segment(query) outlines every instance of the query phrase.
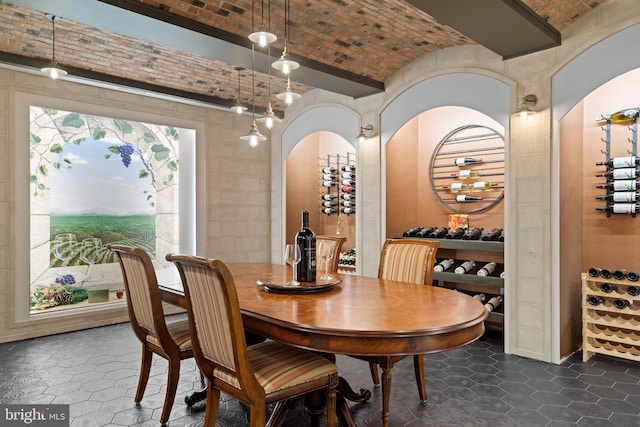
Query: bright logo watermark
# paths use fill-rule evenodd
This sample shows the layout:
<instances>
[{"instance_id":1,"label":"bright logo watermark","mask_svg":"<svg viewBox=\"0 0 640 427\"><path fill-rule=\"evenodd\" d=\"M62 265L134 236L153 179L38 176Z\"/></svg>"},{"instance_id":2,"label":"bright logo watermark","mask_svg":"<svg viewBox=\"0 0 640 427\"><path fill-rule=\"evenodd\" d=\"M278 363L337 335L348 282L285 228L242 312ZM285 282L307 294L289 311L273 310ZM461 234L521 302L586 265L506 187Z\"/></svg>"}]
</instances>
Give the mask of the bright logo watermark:
<instances>
[{"instance_id":1,"label":"bright logo watermark","mask_svg":"<svg viewBox=\"0 0 640 427\"><path fill-rule=\"evenodd\" d=\"M69 412L69 404L31 405L8 404L6 405L0 405L0 426L4 427L17 426L52 427L69 427L70 423Z\"/></svg>"}]
</instances>

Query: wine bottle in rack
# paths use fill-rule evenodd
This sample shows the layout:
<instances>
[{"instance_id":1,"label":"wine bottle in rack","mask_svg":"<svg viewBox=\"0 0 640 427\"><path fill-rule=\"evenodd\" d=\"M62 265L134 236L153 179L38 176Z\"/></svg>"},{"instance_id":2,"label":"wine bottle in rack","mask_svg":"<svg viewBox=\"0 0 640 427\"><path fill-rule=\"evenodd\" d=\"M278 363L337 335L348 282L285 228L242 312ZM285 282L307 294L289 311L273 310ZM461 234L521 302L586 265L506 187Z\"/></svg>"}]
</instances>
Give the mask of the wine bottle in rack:
<instances>
[{"instance_id":1,"label":"wine bottle in rack","mask_svg":"<svg viewBox=\"0 0 640 427\"><path fill-rule=\"evenodd\" d=\"M612 158L607 162L599 162L595 164L598 166L606 166L616 168L625 168L634 167L640 164L640 157L634 156L627 157L616 157Z\"/></svg>"},{"instance_id":2,"label":"wine bottle in rack","mask_svg":"<svg viewBox=\"0 0 640 427\"><path fill-rule=\"evenodd\" d=\"M596 207L596 210L606 212L617 214L635 214L640 212L640 205L633 203L615 203L608 206Z\"/></svg>"},{"instance_id":3,"label":"wine bottle in rack","mask_svg":"<svg viewBox=\"0 0 640 427\"><path fill-rule=\"evenodd\" d=\"M448 186L443 186L442 188L447 190L454 191L462 191L470 189L470 188L469 184L458 182L453 182Z\"/></svg>"},{"instance_id":4,"label":"wine bottle in rack","mask_svg":"<svg viewBox=\"0 0 640 427\"><path fill-rule=\"evenodd\" d=\"M324 209L323 207L322 213L326 214L328 215L333 214L337 212L336 209L329 207L325 207Z\"/></svg>"},{"instance_id":5,"label":"wine bottle in rack","mask_svg":"<svg viewBox=\"0 0 640 427\"><path fill-rule=\"evenodd\" d=\"M597 173L595 177L604 177L616 179L633 179L637 178L637 174L638 170L635 168L618 168L609 171L605 173Z\"/></svg>"},{"instance_id":6,"label":"wine bottle in rack","mask_svg":"<svg viewBox=\"0 0 640 427\"><path fill-rule=\"evenodd\" d=\"M305 210L302 213L302 227L296 234L295 239L296 243L300 248L301 257L300 262L296 265L297 271L297 280L301 282L311 282L315 281L316 275L316 240L315 235L309 227L309 212Z\"/></svg>"},{"instance_id":7,"label":"wine bottle in rack","mask_svg":"<svg viewBox=\"0 0 640 427\"><path fill-rule=\"evenodd\" d=\"M341 212L348 215L351 214L355 214L356 211L355 208L347 207L345 208L341 208Z\"/></svg>"},{"instance_id":8,"label":"wine bottle in rack","mask_svg":"<svg viewBox=\"0 0 640 427\"><path fill-rule=\"evenodd\" d=\"M477 181L472 184L471 188L475 190L479 190L488 189L495 187L496 187L500 184L494 182L494 183L489 182L485 181Z\"/></svg>"},{"instance_id":9,"label":"wine bottle in rack","mask_svg":"<svg viewBox=\"0 0 640 427\"><path fill-rule=\"evenodd\" d=\"M596 306L600 305L604 303L604 298L600 297L602 296L597 296L591 295L587 297L587 301L590 305L595 306Z\"/></svg>"},{"instance_id":10,"label":"wine bottle in rack","mask_svg":"<svg viewBox=\"0 0 640 427\"><path fill-rule=\"evenodd\" d=\"M458 166L463 166L475 164L480 164L484 161L480 158L467 157L463 157L461 158L456 158L455 161L455 165Z\"/></svg>"},{"instance_id":11,"label":"wine bottle in rack","mask_svg":"<svg viewBox=\"0 0 640 427\"><path fill-rule=\"evenodd\" d=\"M626 293L632 296L636 296L640 295L640 288L636 286L628 286L627 289Z\"/></svg>"},{"instance_id":12,"label":"wine bottle in rack","mask_svg":"<svg viewBox=\"0 0 640 427\"><path fill-rule=\"evenodd\" d=\"M489 312L491 312L498 308L503 301L503 297L501 296L493 296L485 305L485 309Z\"/></svg>"},{"instance_id":13,"label":"wine bottle in rack","mask_svg":"<svg viewBox=\"0 0 640 427\"><path fill-rule=\"evenodd\" d=\"M341 174L342 179L355 179L355 173L347 172L345 172Z\"/></svg>"},{"instance_id":14,"label":"wine bottle in rack","mask_svg":"<svg viewBox=\"0 0 640 427\"><path fill-rule=\"evenodd\" d=\"M627 276L627 274L625 270L614 270L612 274L614 279L620 280L624 280Z\"/></svg>"},{"instance_id":15,"label":"wine bottle in rack","mask_svg":"<svg viewBox=\"0 0 640 427\"><path fill-rule=\"evenodd\" d=\"M429 228L425 228L417 232L415 237L422 238L427 238L431 232L435 231L435 227L427 227Z\"/></svg>"},{"instance_id":16,"label":"wine bottle in rack","mask_svg":"<svg viewBox=\"0 0 640 427\"><path fill-rule=\"evenodd\" d=\"M347 207L355 207L355 202L353 201L342 201L341 204L342 206Z\"/></svg>"},{"instance_id":17,"label":"wine bottle in rack","mask_svg":"<svg viewBox=\"0 0 640 427\"><path fill-rule=\"evenodd\" d=\"M638 198L639 193L632 191L619 191L611 193L604 195L600 195L596 196L596 200L606 200L611 201L617 203L622 203L635 202L640 200L639 196Z\"/></svg>"},{"instance_id":18,"label":"wine bottle in rack","mask_svg":"<svg viewBox=\"0 0 640 427\"><path fill-rule=\"evenodd\" d=\"M483 293L480 293L473 295L473 298L479 300L479 301L484 303L484 302L486 299L486 295Z\"/></svg>"},{"instance_id":19,"label":"wine bottle in rack","mask_svg":"<svg viewBox=\"0 0 640 427\"><path fill-rule=\"evenodd\" d=\"M595 267L590 267L588 270L588 275L591 277L599 277L600 273L600 269Z\"/></svg>"},{"instance_id":20,"label":"wine bottle in rack","mask_svg":"<svg viewBox=\"0 0 640 427\"><path fill-rule=\"evenodd\" d=\"M639 280L640 278L640 274L637 272L633 271L629 271L627 274L627 279L630 281L635 282Z\"/></svg>"},{"instance_id":21,"label":"wine bottle in rack","mask_svg":"<svg viewBox=\"0 0 640 427\"><path fill-rule=\"evenodd\" d=\"M349 179L343 179L342 181L342 185L353 186L356 184L355 180Z\"/></svg>"},{"instance_id":22,"label":"wine bottle in rack","mask_svg":"<svg viewBox=\"0 0 640 427\"><path fill-rule=\"evenodd\" d=\"M337 203L332 201L324 201L322 204L322 206L327 207L332 207L337 206Z\"/></svg>"},{"instance_id":23,"label":"wine bottle in rack","mask_svg":"<svg viewBox=\"0 0 640 427\"><path fill-rule=\"evenodd\" d=\"M465 274L467 273L475 267L475 262L471 260L469 260L464 262L459 266L455 268L454 273L459 274Z\"/></svg>"},{"instance_id":24,"label":"wine bottle in rack","mask_svg":"<svg viewBox=\"0 0 640 427\"><path fill-rule=\"evenodd\" d=\"M326 187L331 187L337 185L335 181L329 180L324 180L323 182L323 186Z\"/></svg>"},{"instance_id":25,"label":"wine bottle in rack","mask_svg":"<svg viewBox=\"0 0 640 427\"><path fill-rule=\"evenodd\" d=\"M500 236L502 232L502 230L498 228L494 228L486 234L482 236L481 240L486 241L497 241Z\"/></svg>"},{"instance_id":26,"label":"wine bottle in rack","mask_svg":"<svg viewBox=\"0 0 640 427\"><path fill-rule=\"evenodd\" d=\"M322 179L325 180L331 181L335 180L336 176L332 174L323 174Z\"/></svg>"},{"instance_id":27,"label":"wine bottle in rack","mask_svg":"<svg viewBox=\"0 0 640 427\"><path fill-rule=\"evenodd\" d=\"M631 301L626 299L615 299L613 303L614 307L618 309L623 309L630 306L631 305Z\"/></svg>"},{"instance_id":28,"label":"wine bottle in rack","mask_svg":"<svg viewBox=\"0 0 640 427\"><path fill-rule=\"evenodd\" d=\"M460 170L456 173L452 173L451 175L452 177L456 177L461 179L465 179L474 178L480 176L480 174L478 170L470 169L463 169L465 170Z\"/></svg>"},{"instance_id":29,"label":"wine bottle in rack","mask_svg":"<svg viewBox=\"0 0 640 427\"><path fill-rule=\"evenodd\" d=\"M457 228L459 229L454 229L449 231L445 237L447 239L462 239L465 233L465 230L461 228Z\"/></svg>"},{"instance_id":30,"label":"wine bottle in rack","mask_svg":"<svg viewBox=\"0 0 640 427\"><path fill-rule=\"evenodd\" d=\"M462 195L457 195L456 198L456 202L462 203L467 202L471 202L482 201L483 197L478 196Z\"/></svg>"},{"instance_id":31,"label":"wine bottle in rack","mask_svg":"<svg viewBox=\"0 0 640 427\"><path fill-rule=\"evenodd\" d=\"M444 259L437 263L434 267L434 271L437 272L443 272L448 270L454 264L454 260L452 259Z\"/></svg>"},{"instance_id":32,"label":"wine bottle in rack","mask_svg":"<svg viewBox=\"0 0 640 427\"><path fill-rule=\"evenodd\" d=\"M341 168L342 171L345 172L350 172L355 173L356 169L356 166L354 165L343 165Z\"/></svg>"},{"instance_id":33,"label":"wine bottle in rack","mask_svg":"<svg viewBox=\"0 0 640 427\"><path fill-rule=\"evenodd\" d=\"M504 230L501 230L501 233L499 237L498 236L498 241L500 242L504 242L505 236Z\"/></svg>"},{"instance_id":34,"label":"wine bottle in rack","mask_svg":"<svg viewBox=\"0 0 640 427\"><path fill-rule=\"evenodd\" d=\"M475 228L471 230L469 230L463 235L462 239L465 240L479 240L482 234L482 228Z\"/></svg>"},{"instance_id":35,"label":"wine bottle in rack","mask_svg":"<svg viewBox=\"0 0 640 427\"><path fill-rule=\"evenodd\" d=\"M606 189L616 191L626 191L637 190L640 186L637 180L614 180L614 181L603 184L596 185L597 188Z\"/></svg>"},{"instance_id":36,"label":"wine bottle in rack","mask_svg":"<svg viewBox=\"0 0 640 427\"><path fill-rule=\"evenodd\" d=\"M351 194L343 193L341 196L342 199L345 200L355 200L355 194Z\"/></svg>"},{"instance_id":37,"label":"wine bottle in rack","mask_svg":"<svg viewBox=\"0 0 640 427\"><path fill-rule=\"evenodd\" d=\"M423 227L419 226L408 229L404 232L403 233L403 237L416 237L417 233L423 229Z\"/></svg>"},{"instance_id":38,"label":"wine bottle in rack","mask_svg":"<svg viewBox=\"0 0 640 427\"><path fill-rule=\"evenodd\" d=\"M336 199L337 196L333 194L323 194L322 196L321 194L321 199L326 201L330 201Z\"/></svg>"},{"instance_id":39,"label":"wine bottle in rack","mask_svg":"<svg viewBox=\"0 0 640 427\"><path fill-rule=\"evenodd\" d=\"M482 266L477 272L477 276L489 276L495 271L497 264L494 262L489 262Z\"/></svg>"},{"instance_id":40,"label":"wine bottle in rack","mask_svg":"<svg viewBox=\"0 0 640 427\"><path fill-rule=\"evenodd\" d=\"M336 171L337 173L337 169L333 167L324 167L322 170L323 174L334 174Z\"/></svg>"},{"instance_id":41,"label":"wine bottle in rack","mask_svg":"<svg viewBox=\"0 0 640 427\"><path fill-rule=\"evenodd\" d=\"M612 123L620 123L632 121L637 120L640 108L637 107L621 110L612 114L603 115L602 119L610 121Z\"/></svg>"},{"instance_id":42,"label":"wine bottle in rack","mask_svg":"<svg viewBox=\"0 0 640 427\"><path fill-rule=\"evenodd\" d=\"M341 189L343 193L347 193L351 194L355 193L355 186L345 186L347 185L343 186L342 187Z\"/></svg>"},{"instance_id":43,"label":"wine bottle in rack","mask_svg":"<svg viewBox=\"0 0 640 427\"><path fill-rule=\"evenodd\" d=\"M428 237L433 238L443 238L447 235L449 231L448 227L444 227L440 228L436 228L433 232L430 233Z\"/></svg>"},{"instance_id":44,"label":"wine bottle in rack","mask_svg":"<svg viewBox=\"0 0 640 427\"><path fill-rule=\"evenodd\" d=\"M615 285L614 287L611 283L605 282L600 285L600 290L605 293L610 293L614 291L615 289Z\"/></svg>"},{"instance_id":45,"label":"wine bottle in rack","mask_svg":"<svg viewBox=\"0 0 640 427\"><path fill-rule=\"evenodd\" d=\"M506 272L504 271L502 271L499 276L499 278L504 279L506 276Z\"/></svg>"},{"instance_id":46,"label":"wine bottle in rack","mask_svg":"<svg viewBox=\"0 0 640 427\"><path fill-rule=\"evenodd\" d=\"M600 276L605 279L609 279L613 277L611 271L608 269L604 268L600 270Z\"/></svg>"}]
</instances>

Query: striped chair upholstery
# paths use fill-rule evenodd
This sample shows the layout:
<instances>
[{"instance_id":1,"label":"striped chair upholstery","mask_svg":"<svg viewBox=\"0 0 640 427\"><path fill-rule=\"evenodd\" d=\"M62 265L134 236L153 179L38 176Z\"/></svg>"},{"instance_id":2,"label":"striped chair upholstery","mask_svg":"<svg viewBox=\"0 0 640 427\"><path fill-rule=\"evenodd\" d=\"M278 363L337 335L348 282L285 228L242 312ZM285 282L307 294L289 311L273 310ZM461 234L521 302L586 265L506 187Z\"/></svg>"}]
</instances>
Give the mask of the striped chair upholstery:
<instances>
[{"instance_id":1,"label":"striped chair upholstery","mask_svg":"<svg viewBox=\"0 0 640 427\"><path fill-rule=\"evenodd\" d=\"M130 322L135 334L142 343L142 360L137 390L134 399L135 403L139 403L142 399L149 378L153 354L157 354L168 361L168 372L167 389L160 421L163 425L168 421L175 398L179 377L181 360L193 357L192 346L188 320L184 319L171 322L166 322L156 276L151 260L146 252L142 249L119 245L108 245L110 249L116 253L121 266L127 298L127 305Z\"/></svg>"},{"instance_id":2,"label":"striped chair upholstery","mask_svg":"<svg viewBox=\"0 0 640 427\"><path fill-rule=\"evenodd\" d=\"M378 277L382 279L398 281L413 285L431 285L433 280L433 273L437 250L440 242L421 239L417 240L407 239L387 239L382 247L379 265ZM374 384L380 384L378 365L383 362L387 365L386 372L390 382L391 374L390 361L392 366L405 357L400 355L383 361L382 358L353 356L359 359L369 361L371 374ZM414 355L414 370L420 398L423 402L427 400L426 385L424 375L424 359L422 355ZM383 399L390 400L389 387L383 387Z\"/></svg>"},{"instance_id":3,"label":"striped chair upholstery","mask_svg":"<svg viewBox=\"0 0 640 427\"><path fill-rule=\"evenodd\" d=\"M233 279L225 264L221 261L193 256L167 254L167 260L174 262L178 268L188 302L187 309L195 358L201 371L208 380L206 411L204 424L212 426L216 423L220 392L225 392L250 406L250 425L254 427L266 425L265 404L317 390L326 389L327 426L334 427L336 419L336 403L335 388L338 382L337 366L329 360L311 352L272 341L268 341L247 347L245 337L239 303Z\"/></svg>"}]
</instances>

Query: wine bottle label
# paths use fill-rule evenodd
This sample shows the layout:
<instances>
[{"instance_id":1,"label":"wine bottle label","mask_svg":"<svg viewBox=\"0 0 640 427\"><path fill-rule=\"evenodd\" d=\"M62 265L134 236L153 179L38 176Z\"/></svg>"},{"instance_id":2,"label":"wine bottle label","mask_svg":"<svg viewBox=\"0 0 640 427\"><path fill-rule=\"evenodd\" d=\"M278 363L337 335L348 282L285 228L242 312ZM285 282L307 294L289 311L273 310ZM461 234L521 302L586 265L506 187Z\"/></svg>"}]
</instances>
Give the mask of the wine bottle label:
<instances>
[{"instance_id":1,"label":"wine bottle label","mask_svg":"<svg viewBox=\"0 0 640 427\"><path fill-rule=\"evenodd\" d=\"M635 190L636 188L636 180L617 180L613 182L613 187L614 191L620 191Z\"/></svg>"},{"instance_id":2,"label":"wine bottle label","mask_svg":"<svg viewBox=\"0 0 640 427\"><path fill-rule=\"evenodd\" d=\"M354 172L355 170L355 166L353 165L345 165L341 168L343 172Z\"/></svg>"},{"instance_id":3,"label":"wine bottle label","mask_svg":"<svg viewBox=\"0 0 640 427\"><path fill-rule=\"evenodd\" d=\"M326 187L330 187L335 185L335 182L331 181L323 181L323 186Z\"/></svg>"},{"instance_id":4,"label":"wine bottle label","mask_svg":"<svg viewBox=\"0 0 640 427\"><path fill-rule=\"evenodd\" d=\"M332 167L326 167L324 168L323 169L323 173L326 174L331 174L337 171L336 170L336 169Z\"/></svg>"},{"instance_id":5,"label":"wine bottle label","mask_svg":"<svg viewBox=\"0 0 640 427\"><path fill-rule=\"evenodd\" d=\"M343 200L342 205L346 207L351 207L355 206L355 203L350 201L344 201Z\"/></svg>"},{"instance_id":6,"label":"wine bottle label","mask_svg":"<svg viewBox=\"0 0 640 427\"><path fill-rule=\"evenodd\" d=\"M348 179L344 179L346 180L342 180L342 184L345 185L354 185L355 183L355 181Z\"/></svg>"},{"instance_id":7,"label":"wine bottle label","mask_svg":"<svg viewBox=\"0 0 640 427\"><path fill-rule=\"evenodd\" d=\"M348 172L344 173L342 175L343 180L344 179L353 179L354 177L355 176L351 173Z\"/></svg>"},{"instance_id":8,"label":"wine bottle label","mask_svg":"<svg viewBox=\"0 0 640 427\"><path fill-rule=\"evenodd\" d=\"M352 200L356 197L354 195L350 194L342 194L342 198L345 200Z\"/></svg>"},{"instance_id":9,"label":"wine bottle label","mask_svg":"<svg viewBox=\"0 0 640 427\"><path fill-rule=\"evenodd\" d=\"M451 190L458 191L463 189L464 188L464 184L456 182L453 183L452 182L450 186Z\"/></svg>"},{"instance_id":10,"label":"wine bottle label","mask_svg":"<svg viewBox=\"0 0 640 427\"><path fill-rule=\"evenodd\" d=\"M355 209L351 208L344 208L343 207L342 212L346 214L351 214L355 213Z\"/></svg>"},{"instance_id":11,"label":"wine bottle label","mask_svg":"<svg viewBox=\"0 0 640 427\"><path fill-rule=\"evenodd\" d=\"M327 214L331 214L336 212L336 210L331 208L324 208L323 211L323 213Z\"/></svg>"},{"instance_id":12,"label":"wine bottle label","mask_svg":"<svg viewBox=\"0 0 640 427\"><path fill-rule=\"evenodd\" d=\"M635 156L630 156L632 157L619 157L613 158L611 162L613 167L616 168L626 168L631 167L636 165L636 160Z\"/></svg>"},{"instance_id":13,"label":"wine bottle label","mask_svg":"<svg viewBox=\"0 0 640 427\"><path fill-rule=\"evenodd\" d=\"M481 189L490 188L491 186L491 184L484 181L479 181L474 183L473 184L473 188L476 189Z\"/></svg>"},{"instance_id":14,"label":"wine bottle label","mask_svg":"<svg viewBox=\"0 0 640 427\"><path fill-rule=\"evenodd\" d=\"M627 192L625 191L622 191L618 192L614 192L612 198L614 202L633 202L637 201L637 193L632 191Z\"/></svg>"},{"instance_id":15,"label":"wine bottle label","mask_svg":"<svg viewBox=\"0 0 640 427\"><path fill-rule=\"evenodd\" d=\"M336 196L332 194L325 194L320 197L324 200L332 200L336 198Z\"/></svg>"},{"instance_id":16,"label":"wine bottle label","mask_svg":"<svg viewBox=\"0 0 640 427\"><path fill-rule=\"evenodd\" d=\"M323 201L323 206L327 207L331 207L336 205L336 203L334 202L329 201L325 201L324 203Z\"/></svg>"},{"instance_id":17,"label":"wine bottle label","mask_svg":"<svg viewBox=\"0 0 640 427\"><path fill-rule=\"evenodd\" d=\"M322 178L324 180L334 180L335 176L332 174L324 174Z\"/></svg>"},{"instance_id":18,"label":"wine bottle label","mask_svg":"<svg viewBox=\"0 0 640 427\"><path fill-rule=\"evenodd\" d=\"M473 172L470 170L461 170L458 176L461 178L468 178L472 176L471 173Z\"/></svg>"},{"instance_id":19,"label":"wine bottle label","mask_svg":"<svg viewBox=\"0 0 640 427\"><path fill-rule=\"evenodd\" d=\"M620 168L618 169L614 169L612 175L614 179L623 179L636 178L637 176L637 169L635 168Z\"/></svg>"},{"instance_id":20,"label":"wine bottle label","mask_svg":"<svg viewBox=\"0 0 640 427\"><path fill-rule=\"evenodd\" d=\"M476 196L461 195L458 195L457 197L456 195L456 202L465 202L480 201L484 198Z\"/></svg>"},{"instance_id":21,"label":"wine bottle label","mask_svg":"<svg viewBox=\"0 0 640 427\"><path fill-rule=\"evenodd\" d=\"M612 209L613 213L625 214L629 214L637 212L636 211L636 204L628 203L614 203Z\"/></svg>"}]
</instances>

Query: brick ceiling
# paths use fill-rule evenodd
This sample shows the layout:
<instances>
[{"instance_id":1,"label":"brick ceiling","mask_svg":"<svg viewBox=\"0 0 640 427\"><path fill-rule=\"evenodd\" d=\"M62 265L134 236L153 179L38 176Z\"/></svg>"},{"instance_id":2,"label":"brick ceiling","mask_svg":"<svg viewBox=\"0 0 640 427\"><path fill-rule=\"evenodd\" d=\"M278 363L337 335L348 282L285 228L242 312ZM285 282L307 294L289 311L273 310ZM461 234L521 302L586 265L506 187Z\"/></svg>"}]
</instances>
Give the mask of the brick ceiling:
<instances>
[{"instance_id":1,"label":"brick ceiling","mask_svg":"<svg viewBox=\"0 0 640 427\"><path fill-rule=\"evenodd\" d=\"M61 17L56 22L56 58L71 74L154 91L166 92L222 105L231 105L237 97L238 82L234 64L158 42L153 36L135 38L109 30L99 24L99 19L89 24L63 16L48 2L29 0L16 0L11 3L0 0L0 61L40 68L51 59L51 22L44 13L54 13ZM404 66L426 54L449 47L476 44L471 38L443 24L405 1L399 0L291 0L290 53L305 66L361 84L370 85L379 91L390 77ZM270 30L280 37L274 45L271 61L277 58L283 46L284 24L284 0L263 1L233 0L100 0L100 5L132 10L126 13L142 13L156 20L213 34L232 44L244 44L246 68L250 68L247 35L260 24L262 18L261 5L271 3ZM521 0L523 4L556 30L560 31L608 0ZM286 82L275 69L270 78L266 72L256 72L255 99L260 113L270 100L276 110L284 110L284 105L272 96L285 90ZM241 71L241 101L247 105L252 103L251 71ZM313 89L312 85L297 83L295 71L292 75L292 85L295 91L303 93ZM269 15L265 9L265 22ZM92 2L99 0L74 0Z\"/></svg>"}]
</instances>

